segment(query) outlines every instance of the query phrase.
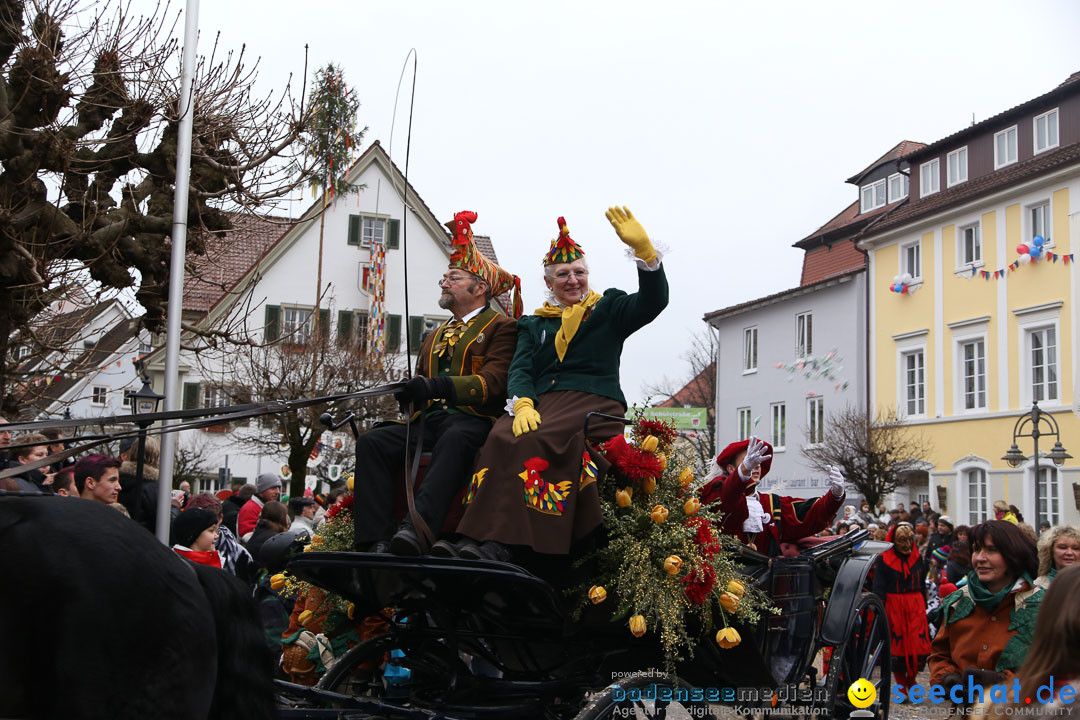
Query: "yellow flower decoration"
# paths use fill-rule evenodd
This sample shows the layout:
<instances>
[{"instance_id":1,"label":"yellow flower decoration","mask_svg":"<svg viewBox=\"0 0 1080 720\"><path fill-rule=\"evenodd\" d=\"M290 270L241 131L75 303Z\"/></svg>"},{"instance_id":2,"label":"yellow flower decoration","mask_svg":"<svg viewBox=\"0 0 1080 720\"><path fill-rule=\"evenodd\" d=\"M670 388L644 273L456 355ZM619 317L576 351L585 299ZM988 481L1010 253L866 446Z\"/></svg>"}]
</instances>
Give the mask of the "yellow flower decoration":
<instances>
[{"instance_id":1,"label":"yellow flower decoration","mask_svg":"<svg viewBox=\"0 0 1080 720\"><path fill-rule=\"evenodd\" d=\"M657 523L664 523L668 519L669 511L662 505L656 505L653 509L650 515L652 520Z\"/></svg>"},{"instance_id":2,"label":"yellow flower decoration","mask_svg":"<svg viewBox=\"0 0 1080 720\"><path fill-rule=\"evenodd\" d=\"M716 637L717 644L722 648L729 649L738 645L741 643L741 637L736 629L729 627L725 627L717 632Z\"/></svg>"},{"instance_id":3,"label":"yellow flower decoration","mask_svg":"<svg viewBox=\"0 0 1080 720\"><path fill-rule=\"evenodd\" d=\"M691 497L684 503L683 510L685 515L691 516L697 513L702 507L700 500L695 497Z\"/></svg>"},{"instance_id":4,"label":"yellow flower decoration","mask_svg":"<svg viewBox=\"0 0 1080 720\"><path fill-rule=\"evenodd\" d=\"M599 604L606 600L607 594L605 588L602 586L593 586L589 591L588 595L590 600L594 604Z\"/></svg>"},{"instance_id":5,"label":"yellow flower decoration","mask_svg":"<svg viewBox=\"0 0 1080 720\"><path fill-rule=\"evenodd\" d=\"M658 438L652 435L646 435L644 439L641 441L640 446L643 451L651 453L655 453L659 445L659 441Z\"/></svg>"},{"instance_id":6,"label":"yellow flower decoration","mask_svg":"<svg viewBox=\"0 0 1080 720\"><path fill-rule=\"evenodd\" d=\"M647 629L646 623L644 617L638 614L631 617L629 621L629 628L631 633L636 637L640 637L646 633Z\"/></svg>"},{"instance_id":7,"label":"yellow flower decoration","mask_svg":"<svg viewBox=\"0 0 1080 720\"><path fill-rule=\"evenodd\" d=\"M621 490L616 490L616 504L621 508L626 508L630 506L632 502L632 488L627 487Z\"/></svg>"},{"instance_id":8,"label":"yellow flower decoration","mask_svg":"<svg viewBox=\"0 0 1080 720\"><path fill-rule=\"evenodd\" d=\"M683 564L682 559L676 555L671 555L664 561L664 568L667 573L673 575L677 574L680 570Z\"/></svg>"}]
</instances>

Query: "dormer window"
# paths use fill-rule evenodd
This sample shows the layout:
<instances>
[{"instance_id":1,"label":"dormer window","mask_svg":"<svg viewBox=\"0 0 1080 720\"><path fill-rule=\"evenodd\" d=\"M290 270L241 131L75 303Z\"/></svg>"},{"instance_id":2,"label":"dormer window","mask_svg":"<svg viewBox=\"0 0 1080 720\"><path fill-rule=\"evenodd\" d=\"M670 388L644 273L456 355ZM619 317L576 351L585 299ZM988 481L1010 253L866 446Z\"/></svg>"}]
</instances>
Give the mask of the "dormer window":
<instances>
[{"instance_id":1,"label":"dormer window","mask_svg":"<svg viewBox=\"0 0 1080 720\"><path fill-rule=\"evenodd\" d=\"M947 159L947 170L948 176L947 183L949 187L967 181L968 177L968 164L967 147L966 146L948 154Z\"/></svg>"},{"instance_id":2,"label":"dormer window","mask_svg":"<svg viewBox=\"0 0 1080 720\"><path fill-rule=\"evenodd\" d=\"M1017 127L1014 126L1005 130L996 133L994 137L994 147L995 169L1017 162Z\"/></svg>"},{"instance_id":3,"label":"dormer window","mask_svg":"<svg viewBox=\"0 0 1080 720\"><path fill-rule=\"evenodd\" d=\"M886 203L886 180L883 179L876 182L861 187L861 195L860 212L865 213L878 208L883 207Z\"/></svg>"},{"instance_id":4,"label":"dormer window","mask_svg":"<svg viewBox=\"0 0 1080 720\"><path fill-rule=\"evenodd\" d=\"M1058 146L1058 111L1056 108L1033 119L1034 154L1037 154Z\"/></svg>"},{"instance_id":5,"label":"dormer window","mask_svg":"<svg viewBox=\"0 0 1080 720\"><path fill-rule=\"evenodd\" d=\"M896 173L888 176L888 204L896 202L908 196L909 190L909 180L907 176L901 173Z\"/></svg>"},{"instance_id":6,"label":"dormer window","mask_svg":"<svg viewBox=\"0 0 1080 720\"><path fill-rule=\"evenodd\" d=\"M924 197L936 193L940 191L940 161L938 157L926 163L923 163L920 167L920 197Z\"/></svg>"}]
</instances>

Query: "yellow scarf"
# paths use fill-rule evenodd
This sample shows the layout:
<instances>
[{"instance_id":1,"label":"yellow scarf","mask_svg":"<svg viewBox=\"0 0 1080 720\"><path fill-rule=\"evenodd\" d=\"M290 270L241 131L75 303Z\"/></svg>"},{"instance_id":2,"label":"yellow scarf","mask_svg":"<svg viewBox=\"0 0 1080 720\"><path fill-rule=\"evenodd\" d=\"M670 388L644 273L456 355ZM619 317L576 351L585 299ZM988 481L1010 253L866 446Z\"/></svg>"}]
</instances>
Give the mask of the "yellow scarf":
<instances>
[{"instance_id":1,"label":"yellow scarf","mask_svg":"<svg viewBox=\"0 0 1080 720\"><path fill-rule=\"evenodd\" d=\"M557 355L560 361L564 359L569 344L576 333L587 309L599 302L603 296L595 291L590 290L584 299L573 305L563 308L546 302L533 313L537 316L547 318L562 317L561 326L555 338L555 346Z\"/></svg>"}]
</instances>

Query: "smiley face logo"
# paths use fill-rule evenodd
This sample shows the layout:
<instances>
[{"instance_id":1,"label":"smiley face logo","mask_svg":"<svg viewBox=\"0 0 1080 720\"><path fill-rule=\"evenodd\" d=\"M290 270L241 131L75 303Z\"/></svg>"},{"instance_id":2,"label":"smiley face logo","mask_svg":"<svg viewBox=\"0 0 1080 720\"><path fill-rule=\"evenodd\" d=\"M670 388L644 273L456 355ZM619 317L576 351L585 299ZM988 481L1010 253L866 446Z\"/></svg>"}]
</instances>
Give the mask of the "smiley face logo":
<instances>
[{"instance_id":1,"label":"smiley face logo","mask_svg":"<svg viewBox=\"0 0 1080 720\"><path fill-rule=\"evenodd\" d=\"M854 707L862 709L870 706L876 700L877 694L875 686L865 678L860 678L851 685L848 690L847 695L850 702Z\"/></svg>"}]
</instances>

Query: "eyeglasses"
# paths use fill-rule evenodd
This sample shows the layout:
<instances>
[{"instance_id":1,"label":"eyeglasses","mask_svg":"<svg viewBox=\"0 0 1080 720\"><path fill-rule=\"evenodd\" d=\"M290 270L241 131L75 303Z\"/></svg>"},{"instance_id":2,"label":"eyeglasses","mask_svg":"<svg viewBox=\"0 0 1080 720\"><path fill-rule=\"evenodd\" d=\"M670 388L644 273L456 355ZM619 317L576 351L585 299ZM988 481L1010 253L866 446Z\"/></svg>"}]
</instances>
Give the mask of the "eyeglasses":
<instances>
[{"instance_id":1,"label":"eyeglasses","mask_svg":"<svg viewBox=\"0 0 1080 720\"><path fill-rule=\"evenodd\" d=\"M469 276L465 275L445 275L437 283L439 287L459 282L460 281L469 279Z\"/></svg>"},{"instance_id":2,"label":"eyeglasses","mask_svg":"<svg viewBox=\"0 0 1080 720\"><path fill-rule=\"evenodd\" d=\"M580 281L584 280L589 274L587 270L579 270L581 269L572 271L565 270L555 273L552 277L557 280L564 282L568 280L572 276Z\"/></svg>"}]
</instances>

